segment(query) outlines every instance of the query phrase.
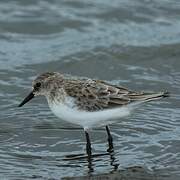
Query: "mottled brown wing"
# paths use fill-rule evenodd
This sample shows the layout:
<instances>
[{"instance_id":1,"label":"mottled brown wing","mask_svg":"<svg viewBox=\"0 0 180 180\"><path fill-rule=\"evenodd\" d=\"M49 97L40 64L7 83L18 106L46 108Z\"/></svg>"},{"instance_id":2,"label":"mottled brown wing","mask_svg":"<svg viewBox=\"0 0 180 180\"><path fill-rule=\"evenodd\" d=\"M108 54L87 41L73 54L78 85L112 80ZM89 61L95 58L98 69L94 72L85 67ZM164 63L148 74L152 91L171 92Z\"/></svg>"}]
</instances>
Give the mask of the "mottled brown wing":
<instances>
[{"instance_id":1,"label":"mottled brown wing","mask_svg":"<svg viewBox=\"0 0 180 180\"><path fill-rule=\"evenodd\" d=\"M113 86L114 85L110 85L103 81L90 80L86 80L72 81L73 80L69 81L65 88L67 93L71 96L76 98L76 102L81 109L92 111L100 109L104 109L109 108L116 107L128 104L130 102L130 98L128 96L129 92L126 88Z\"/></svg>"},{"instance_id":2,"label":"mottled brown wing","mask_svg":"<svg viewBox=\"0 0 180 180\"><path fill-rule=\"evenodd\" d=\"M120 86L114 85L112 85L106 82L97 80L82 80L76 81L78 80L72 81L71 79L65 89L68 94L69 95L76 98L76 102L78 106L82 109L92 111L103 109L118 107L129 104L136 101L144 101L162 97L163 93L153 93L137 92L129 90L126 88Z\"/></svg>"},{"instance_id":3,"label":"mottled brown wing","mask_svg":"<svg viewBox=\"0 0 180 180\"><path fill-rule=\"evenodd\" d=\"M127 105L127 104L138 101L149 101L157 99L164 97L168 97L169 96L169 92L165 91L160 92L156 93L152 92L145 92L141 91L139 92L133 91L121 86L117 85L113 85L109 83L102 81L96 81L97 84L100 83L102 88L101 90L106 93L109 99L108 103L108 107L117 106Z\"/></svg>"}]
</instances>

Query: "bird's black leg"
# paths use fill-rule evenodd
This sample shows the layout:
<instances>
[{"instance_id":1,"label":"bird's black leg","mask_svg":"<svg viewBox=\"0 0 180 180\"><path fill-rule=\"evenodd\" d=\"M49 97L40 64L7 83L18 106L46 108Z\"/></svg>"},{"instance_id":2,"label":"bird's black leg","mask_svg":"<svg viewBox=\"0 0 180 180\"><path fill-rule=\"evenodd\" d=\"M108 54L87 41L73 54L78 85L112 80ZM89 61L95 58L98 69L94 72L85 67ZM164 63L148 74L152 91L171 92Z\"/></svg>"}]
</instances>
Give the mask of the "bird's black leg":
<instances>
[{"instance_id":1,"label":"bird's black leg","mask_svg":"<svg viewBox=\"0 0 180 180\"><path fill-rule=\"evenodd\" d=\"M88 132L86 131L85 130L86 140L87 142L86 147L86 151L88 156L91 156L91 144Z\"/></svg>"},{"instance_id":2,"label":"bird's black leg","mask_svg":"<svg viewBox=\"0 0 180 180\"><path fill-rule=\"evenodd\" d=\"M112 137L108 126L106 126L106 130L108 135L108 142L109 148L106 150L109 152L113 152L113 138Z\"/></svg>"}]
</instances>

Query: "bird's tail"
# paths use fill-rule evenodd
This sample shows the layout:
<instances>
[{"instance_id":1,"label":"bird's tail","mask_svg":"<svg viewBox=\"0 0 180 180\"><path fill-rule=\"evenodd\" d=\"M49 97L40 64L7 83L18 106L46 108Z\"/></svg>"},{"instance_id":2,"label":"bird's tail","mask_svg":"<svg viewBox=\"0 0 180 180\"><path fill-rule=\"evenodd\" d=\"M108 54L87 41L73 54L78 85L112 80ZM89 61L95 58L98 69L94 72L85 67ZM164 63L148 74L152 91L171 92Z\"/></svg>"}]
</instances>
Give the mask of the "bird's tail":
<instances>
[{"instance_id":1,"label":"bird's tail","mask_svg":"<svg viewBox=\"0 0 180 180\"><path fill-rule=\"evenodd\" d=\"M149 92L145 93L145 92L138 94L134 94L130 95L131 101L133 103L130 103L129 108L133 108L132 109L136 108L140 105L141 105L145 102L156 100L167 97L171 96L170 95L170 93L166 91L162 92L156 93L152 93Z\"/></svg>"},{"instance_id":2,"label":"bird's tail","mask_svg":"<svg viewBox=\"0 0 180 180\"><path fill-rule=\"evenodd\" d=\"M133 100L137 101L135 100L140 101L150 101L163 98L165 97L169 97L170 95L170 93L166 91L162 91L164 92L154 93L144 93L140 95L138 95L140 96L135 98L134 96L135 99Z\"/></svg>"}]
</instances>

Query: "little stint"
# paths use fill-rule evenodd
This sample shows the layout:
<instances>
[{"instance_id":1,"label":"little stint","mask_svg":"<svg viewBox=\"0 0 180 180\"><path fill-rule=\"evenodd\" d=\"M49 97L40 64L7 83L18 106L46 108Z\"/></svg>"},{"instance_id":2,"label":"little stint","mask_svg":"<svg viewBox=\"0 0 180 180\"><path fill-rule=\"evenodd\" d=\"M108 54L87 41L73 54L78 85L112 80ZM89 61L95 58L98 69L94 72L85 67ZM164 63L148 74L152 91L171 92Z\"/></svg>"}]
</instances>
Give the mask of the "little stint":
<instances>
[{"instance_id":1,"label":"little stint","mask_svg":"<svg viewBox=\"0 0 180 180\"><path fill-rule=\"evenodd\" d=\"M32 86L32 90L28 96L19 104L19 108L32 99L33 97L41 95L45 96L48 102L50 108L55 115L61 119L74 124L80 125L84 129L87 143L86 146L86 151L88 155L91 155L91 144L88 132L89 129L94 127L105 126L108 136L109 150L108 148L109 153L113 148L112 137L108 125L130 114L130 112L140 104L149 101L159 99L165 97L169 95L167 91L155 93L149 92L139 92L133 91L123 87L117 85L113 85L107 82L100 80L89 79L81 78L79 79L65 75L55 72L48 72L40 75L33 81Z\"/></svg>"}]
</instances>

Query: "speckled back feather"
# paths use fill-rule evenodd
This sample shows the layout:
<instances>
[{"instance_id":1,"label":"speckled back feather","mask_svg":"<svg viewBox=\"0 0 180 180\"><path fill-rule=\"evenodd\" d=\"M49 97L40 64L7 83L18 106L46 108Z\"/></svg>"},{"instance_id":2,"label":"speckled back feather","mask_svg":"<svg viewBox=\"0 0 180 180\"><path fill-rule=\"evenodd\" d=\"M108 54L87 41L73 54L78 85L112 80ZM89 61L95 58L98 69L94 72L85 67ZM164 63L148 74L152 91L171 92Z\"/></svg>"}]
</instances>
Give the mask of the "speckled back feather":
<instances>
[{"instance_id":1,"label":"speckled back feather","mask_svg":"<svg viewBox=\"0 0 180 180\"><path fill-rule=\"evenodd\" d=\"M84 110L93 111L111 108L114 108L122 106L138 101L144 101L156 99L162 97L164 93L153 93L137 92L129 90L126 88L119 86L110 84L104 81L94 80L65 80L64 83L64 88L66 93L70 96L76 98L76 102L79 108Z\"/></svg>"}]
</instances>

